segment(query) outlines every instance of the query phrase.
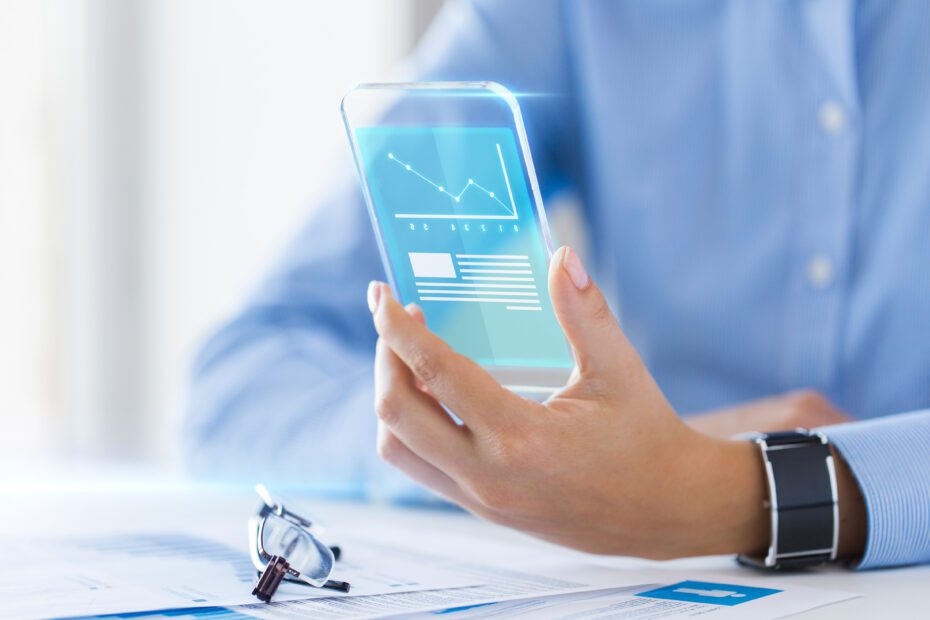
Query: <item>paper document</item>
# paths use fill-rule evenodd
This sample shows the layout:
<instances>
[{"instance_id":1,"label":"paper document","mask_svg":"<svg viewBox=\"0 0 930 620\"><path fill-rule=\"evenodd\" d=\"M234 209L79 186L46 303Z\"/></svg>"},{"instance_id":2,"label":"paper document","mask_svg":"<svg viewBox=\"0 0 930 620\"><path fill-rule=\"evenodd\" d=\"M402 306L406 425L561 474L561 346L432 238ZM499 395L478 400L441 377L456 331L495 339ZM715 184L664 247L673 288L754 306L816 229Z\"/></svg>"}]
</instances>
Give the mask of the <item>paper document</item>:
<instances>
[{"instance_id":1,"label":"paper document","mask_svg":"<svg viewBox=\"0 0 930 620\"><path fill-rule=\"evenodd\" d=\"M635 587L571 594L438 611L407 616L408 620L426 620L439 617L455 620L469 620L475 618L523 618L536 620L642 619L708 617L722 620L729 619L762 620L780 618L856 597L850 593L793 586L783 589L768 587L766 580L757 580L750 586L745 580L737 584L687 580L664 585L654 584Z\"/></svg>"},{"instance_id":2,"label":"paper document","mask_svg":"<svg viewBox=\"0 0 930 620\"><path fill-rule=\"evenodd\" d=\"M454 569L455 573L488 584L474 587L346 598L317 599L242 606L232 608L237 612L265 620L284 620L297 618L348 619L382 618L419 612L561 594L596 591L611 587L634 584L637 578L630 573L566 561L549 564L538 560L507 568L463 562L454 565L447 563L445 568Z\"/></svg>"},{"instance_id":3,"label":"paper document","mask_svg":"<svg viewBox=\"0 0 930 620\"><path fill-rule=\"evenodd\" d=\"M0 540L0 557L14 559L0 566L0 615L3 619L75 616L164 609L238 605L256 601L251 593L257 574L245 550L184 533L152 534L117 535L119 536ZM275 596L275 601L314 597L364 596L432 589L464 587L484 583L477 575L447 569L438 558L419 553L405 553L400 549L378 547L376 543L347 541L334 577L352 583L350 594L292 584L282 584Z\"/></svg>"},{"instance_id":4,"label":"paper document","mask_svg":"<svg viewBox=\"0 0 930 620\"><path fill-rule=\"evenodd\" d=\"M703 616L756 619L777 618L855 597L853 594L794 586L780 588L776 579L724 583L684 578L668 583L669 576L600 566L582 559L545 561L534 554L520 558L489 554L487 563L452 555L441 556L371 541L346 540L336 576L354 584L349 594L294 585L282 585L272 604L256 603L250 592L257 576L245 551L214 541L183 533L145 534L112 536L0 540L0 557L16 559L0 567L0 618L70 617L133 612L134 619L157 609L175 618L207 616L283 620L308 617L332 620L435 616L466 619L474 617L577 618L659 618Z\"/></svg>"}]
</instances>

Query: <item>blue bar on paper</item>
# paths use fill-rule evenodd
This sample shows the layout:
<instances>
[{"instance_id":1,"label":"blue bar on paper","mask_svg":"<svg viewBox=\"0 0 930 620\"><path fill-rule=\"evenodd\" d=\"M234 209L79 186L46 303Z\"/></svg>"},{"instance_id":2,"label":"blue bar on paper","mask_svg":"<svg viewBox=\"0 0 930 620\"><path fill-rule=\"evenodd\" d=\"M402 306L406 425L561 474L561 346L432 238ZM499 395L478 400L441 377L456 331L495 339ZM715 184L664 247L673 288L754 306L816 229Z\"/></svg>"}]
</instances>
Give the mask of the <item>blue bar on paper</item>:
<instances>
[{"instance_id":1,"label":"blue bar on paper","mask_svg":"<svg viewBox=\"0 0 930 620\"><path fill-rule=\"evenodd\" d=\"M683 581L656 589L636 594L637 596L693 603L698 603L725 606L735 606L782 592L782 590L729 584L693 581Z\"/></svg>"}]
</instances>

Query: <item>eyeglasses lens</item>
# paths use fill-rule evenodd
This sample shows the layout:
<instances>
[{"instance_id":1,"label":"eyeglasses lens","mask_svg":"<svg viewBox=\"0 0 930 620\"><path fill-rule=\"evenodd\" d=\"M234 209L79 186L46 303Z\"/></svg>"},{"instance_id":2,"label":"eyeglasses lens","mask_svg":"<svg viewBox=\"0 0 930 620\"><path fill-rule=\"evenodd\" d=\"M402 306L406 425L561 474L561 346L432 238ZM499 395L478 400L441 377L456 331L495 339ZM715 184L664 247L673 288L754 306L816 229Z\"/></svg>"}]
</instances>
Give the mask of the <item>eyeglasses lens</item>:
<instances>
[{"instance_id":1,"label":"eyeglasses lens","mask_svg":"<svg viewBox=\"0 0 930 620\"><path fill-rule=\"evenodd\" d=\"M262 535L262 545L267 553L285 558L291 567L309 580L325 582L332 572L335 560L332 551L305 530L274 514L268 514L266 519Z\"/></svg>"}]
</instances>

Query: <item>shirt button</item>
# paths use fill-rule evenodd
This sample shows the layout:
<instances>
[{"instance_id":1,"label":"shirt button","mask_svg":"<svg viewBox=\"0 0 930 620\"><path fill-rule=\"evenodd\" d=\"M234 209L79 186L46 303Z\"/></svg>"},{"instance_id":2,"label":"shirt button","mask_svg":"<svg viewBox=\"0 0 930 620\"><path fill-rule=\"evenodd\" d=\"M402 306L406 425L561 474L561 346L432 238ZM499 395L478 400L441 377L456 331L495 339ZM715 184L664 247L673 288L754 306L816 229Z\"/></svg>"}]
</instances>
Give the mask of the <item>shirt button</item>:
<instances>
[{"instance_id":1,"label":"shirt button","mask_svg":"<svg viewBox=\"0 0 930 620\"><path fill-rule=\"evenodd\" d=\"M827 257L823 255L816 255L809 259L806 266L807 277L810 284L817 289L824 289L828 287L832 284L834 277L834 269L833 262Z\"/></svg>"},{"instance_id":2,"label":"shirt button","mask_svg":"<svg viewBox=\"0 0 930 620\"><path fill-rule=\"evenodd\" d=\"M830 135L836 135L845 129L846 123L846 113L840 104L835 101L830 100L821 104L818 115L820 125L823 131Z\"/></svg>"}]
</instances>

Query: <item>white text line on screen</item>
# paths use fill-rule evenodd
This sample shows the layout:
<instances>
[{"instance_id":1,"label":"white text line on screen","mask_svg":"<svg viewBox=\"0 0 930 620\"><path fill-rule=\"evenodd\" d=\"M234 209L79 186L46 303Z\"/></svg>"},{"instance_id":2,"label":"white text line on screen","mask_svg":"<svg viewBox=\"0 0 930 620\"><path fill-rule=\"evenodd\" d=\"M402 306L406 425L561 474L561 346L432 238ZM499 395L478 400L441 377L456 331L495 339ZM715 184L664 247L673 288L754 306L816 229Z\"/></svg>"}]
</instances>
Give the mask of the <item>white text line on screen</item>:
<instances>
[{"instance_id":1,"label":"white text line on screen","mask_svg":"<svg viewBox=\"0 0 930 620\"><path fill-rule=\"evenodd\" d=\"M488 255L466 254L455 254L456 258L461 259L498 259L521 260L527 260L530 258L526 255Z\"/></svg>"},{"instance_id":2,"label":"white text line on screen","mask_svg":"<svg viewBox=\"0 0 930 620\"><path fill-rule=\"evenodd\" d=\"M434 287L438 286L447 287L498 288L531 289L536 289L535 284L526 285L524 284L497 284L475 283L466 283L436 282L418 281L414 284L419 287Z\"/></svg>"},{"instance_id":3,"label":"white text line on screen","mask_svg":"<svg viewBox=\"0 0 930 620\"><path fill-rule=\"evenodd\" d=\"M540 304L539 300L533 299L529 299L483 298L473 298L443 297L431 296L429 297L420 297L421 301L443 301L466 302L502 303Z\"/></svg>"},{"instance_id":4,"label":"white text line on screen","mask_svg":"<svg viewBox=\"0 0 930 620\"><path fill-rule=\"evenodd\" d=\"M475 273L496 274L519 275L530 275L533 273L529 270L518 270L496 269L480 269L466 268L459 270L463 273Z\"/></svg>"},{"instance_id":5,"label":"white text line on screen","mask_svg":"<svg viewBox=\"0 0 930 620\"><path fill-rule=\"evenodd\" d=\"M475 261L458 261L458 265L463 266L479 266L502 267L524 267L528 268L531 266L529 262L497 262Z\"/></svg>"},{"instance_id":6,"label":"white text line on screen","mask_svg":"<svg viewBox=\"0 0 930 620\"><path fill-rule=\"evenodd\" d=\"M505 291L463 290L424 289L423 289L418 289L418 293L423 294L437 294L460 295L494 295L505 296L510 295L515 296L538 297L538 293L534 292Z\"/></svg>"}]
</instances>

